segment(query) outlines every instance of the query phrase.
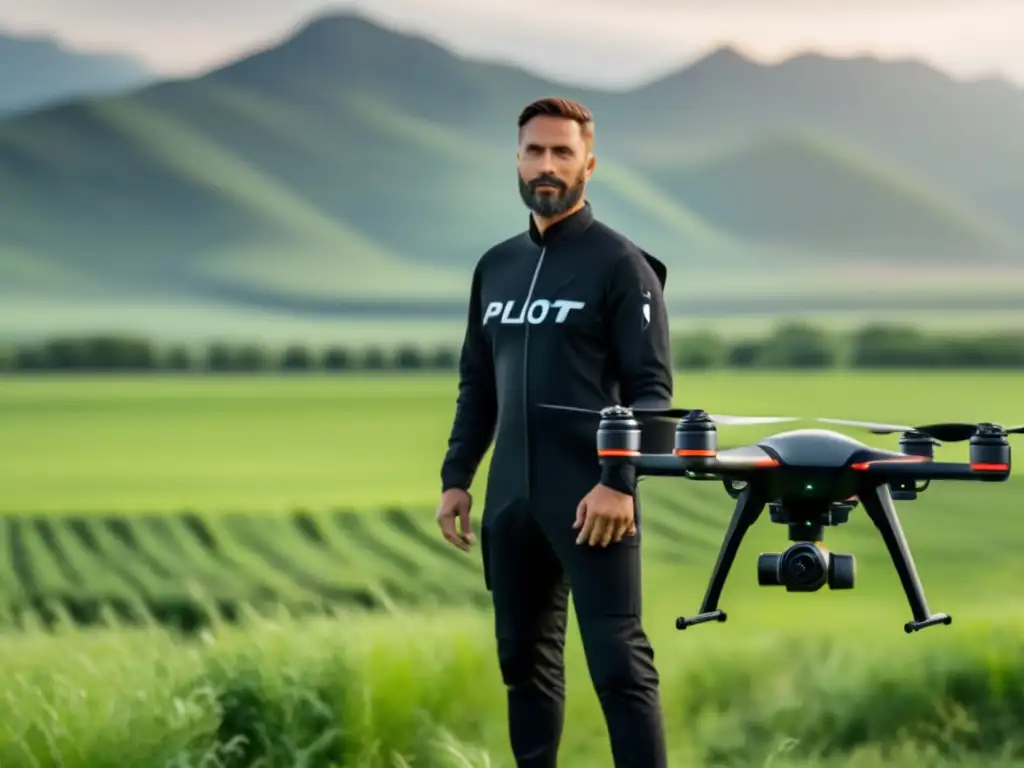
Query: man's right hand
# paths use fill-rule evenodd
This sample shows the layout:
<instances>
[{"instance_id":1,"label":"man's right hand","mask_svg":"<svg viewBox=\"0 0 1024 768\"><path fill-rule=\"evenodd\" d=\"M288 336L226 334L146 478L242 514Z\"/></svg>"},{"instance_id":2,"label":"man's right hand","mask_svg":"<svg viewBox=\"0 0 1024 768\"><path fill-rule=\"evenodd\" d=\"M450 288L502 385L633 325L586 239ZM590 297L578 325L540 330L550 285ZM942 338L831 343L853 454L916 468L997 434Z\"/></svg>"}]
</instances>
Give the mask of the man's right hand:
<instances>
[{"instance_id":1,"label":"man's right hand","mask_svg":"<svg viewBox=\"0 0 1024 768\"><path fill-rule=\"evenodd\" d=\"M470 522L470 512L472 504L472 497L467 490L452 488L443 493L436 515L436 519L446 540L458 548L467 552L475 541ZM459 528L456 527L456 520L459 520Z\"/></svg>"}]
</instances>

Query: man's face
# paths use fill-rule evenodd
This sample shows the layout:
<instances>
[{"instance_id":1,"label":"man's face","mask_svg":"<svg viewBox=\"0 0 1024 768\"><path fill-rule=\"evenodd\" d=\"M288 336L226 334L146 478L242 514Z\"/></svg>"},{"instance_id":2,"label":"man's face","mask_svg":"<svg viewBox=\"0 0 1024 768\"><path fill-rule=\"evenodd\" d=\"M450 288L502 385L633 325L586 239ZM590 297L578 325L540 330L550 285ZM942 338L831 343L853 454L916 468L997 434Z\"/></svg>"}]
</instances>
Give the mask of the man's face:
<instances>
[{"instance_id":1,"label":"man's face","mask_svg":"<svg viewBox=\"0 0 1024 768\"><path fill-rule=\"evenodd\" d=\"M550 218L564 213L579 202L595 165L595 160L589 151L579 124L572 120L549 116L537 116L522 128L517 157L520 195L527 207L541 217Z\"/></svg>"}]
</instances>

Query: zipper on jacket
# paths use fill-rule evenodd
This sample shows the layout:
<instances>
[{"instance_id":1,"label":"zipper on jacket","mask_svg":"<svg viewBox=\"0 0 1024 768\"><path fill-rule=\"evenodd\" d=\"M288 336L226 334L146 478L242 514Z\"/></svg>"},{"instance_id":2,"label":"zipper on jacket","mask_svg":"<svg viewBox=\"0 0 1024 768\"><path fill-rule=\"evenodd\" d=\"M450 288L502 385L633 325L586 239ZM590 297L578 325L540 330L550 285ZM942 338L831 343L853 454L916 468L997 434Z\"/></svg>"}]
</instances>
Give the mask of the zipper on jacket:
<instances>
[{"instance_id":1,"label":"zipper on jacket","mask_svg":"<svg viewBox=\"0 0 1024 768\"><path fill-rule=\"evenodd\" d=\"M542 246L523 307L524 329L523 362L523 386L522 397L523 409L524 465L526 496L528 502L530 497L530 468L529 431L528 380L528 354L529 332L530 325L528 319L528 311L538 276L545 257L546 248Z\"/></svg>"}]
</instances>

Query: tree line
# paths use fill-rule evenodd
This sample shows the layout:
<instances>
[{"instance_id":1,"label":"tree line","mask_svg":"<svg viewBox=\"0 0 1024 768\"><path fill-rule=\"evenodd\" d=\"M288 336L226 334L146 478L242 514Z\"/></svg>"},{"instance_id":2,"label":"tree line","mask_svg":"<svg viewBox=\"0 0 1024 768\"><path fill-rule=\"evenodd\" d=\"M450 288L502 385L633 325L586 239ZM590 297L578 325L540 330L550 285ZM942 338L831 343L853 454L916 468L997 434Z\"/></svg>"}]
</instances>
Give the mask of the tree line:
<instances>
[{"instance_id":1,"label":"tree line","mask_svg":"<svg viewBox=\"0 0 1024 768\"><path fill-rule=\"evenodd\" d=\"M451 371L457 369L460 348L457 344L423 347L410 344L397 347L295 344L278 347L269 344L213 342L205 345L163 344L132 335L89 335L52 338L0 347L0 373L188 372L207 373L410 371ZM1024 330L949 334L928 331L909 325L871 324L851 332L831 331L802 322L781 323L768 335L744 338L729 338L708 330L677 334L673 339L673 363L678 369L757 368L796 369L860 368L955 368L1024 369Z\"/></svg>"}]
</instances>

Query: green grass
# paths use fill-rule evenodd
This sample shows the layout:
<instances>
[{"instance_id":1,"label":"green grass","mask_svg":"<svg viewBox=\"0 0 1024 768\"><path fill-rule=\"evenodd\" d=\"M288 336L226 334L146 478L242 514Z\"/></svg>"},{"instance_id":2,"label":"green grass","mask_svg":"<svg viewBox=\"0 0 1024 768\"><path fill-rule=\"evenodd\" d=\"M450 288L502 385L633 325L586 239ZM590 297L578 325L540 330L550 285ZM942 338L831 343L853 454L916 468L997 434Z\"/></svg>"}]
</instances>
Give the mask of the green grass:
<instances>
[{"instance_id":1,"label":"green grass","mask_svg":"<svg viewBox=\"0 0 1024 768\"><path fill-rule=\"evenodd\" d=\"M273 511L292 506L415 506L434 503L439 486L439 469L455 404L456 384L450 375L368 377L156 377L149 379L86 377L73 380L16 378L5 381L0 398L5 427L0 436L0 462L5 476L0 512L127 512L188 507L209 510ZM924 371L899 376L858 372L747 374L730 371L711 374L680 373L676 382L676 402L717 412L929 422L952 419L990 419L1024 423L1023 378L1020 373L990 372L952 374ZM730 427L722 440L754 439L764 430ZM879 443L895 448L895 438L881 438Z\"/></svg>"},{"instance_id":2,"label":"green grass","mask_svg":"<svg viewBox=\"0 0 1024 768\"><path fill-rule=\"evenodd\" d=\"M221 629L205 643L185 648L156 632L0 639L5 664L0 674L6 695L1 700L0 761L4 766L55 765L82 768L104 765L249 766L353 766L380 768L423 765L456 768L512 765L505 742L502 695L487 618L470 612L417 615L301 622L255 620L245 631ZM888 638L878 625L867 625L851 636L812 619L813 629L747 632L723 624L702 634L673 634L650 620L662 672L667 735L673 768L693 766L975 766L1020 765L1021 623L959 625L927 635ZM562 765L577 768L611 765L597 700L590 689L579 643L572 635L567 650L569 696ZM451 742L468 760L444 753ZM487 762L478 754L479 747L491 752Z\"/></svg>"},{"instance_id":3,"label":"green grass","mask_svg":"<svg viewBox=\"0 0 1024 768\"><path fill-rule=\"evenodd\" d=\"M0 439L0 457L7 479L1 511L45 512L49 511L124 512L185 507L271 512L295 505L405 505L432 502L439 485L438 466L455 404L451 377L398 378L271 378L256 380L224 378L82 379L70 384L63 381L11 380L3 386L0 403L7 427Z\"/></svg>"},{"instance_id":4,"label":"green grass","mask_svg":"<svg viewBox=\"0 0 1024 768\"><path fill-rule=\"evenodd\" d=\"M9 379L0 387L3 548L13 555L0 570L0 590L26 632L1 636L0 765L128 764L254 766L259 744L233 759L224 745L239 736L270 739L263 766L387 766L396 751L418 766L508 765L501 694L477 550L466 556L443 544L433 522L438 466L454 404L455 381L450 377ZM856 554L859 580L853 592L795 595L756 586L756 555L786 546L785 529L763 520L745 540L723 598L730 621L677 632L674 617L697 610L732 504L719 486L654 478L646 481L645 614L661 669L672 766L998 765L1001 752L1020 758L1023 605L1009 586L1024 579L1021 481L995 485L939 484L899 510L933 610L953 614L955 623L908 637L901 630L910 612L881 541L861 512L825 537L832 549ZM868 418L915 422L951 419L1022 421L1022 374L926 373L877 375L843 372L831 374L678 375L677 402L719 412ZM578 633L571 623L568 653L569 710L564 753L567 766L610 765L598 702L590 688ZM83 631L59 620L123 622L132 610L165 611L154 618L188 623L204 605L243 625L214 623L190 642L151 629ZM436 742L446 732L468 753L483 747L492 760L445 757ZM723 428L722 443L756 439L764 429ZM327 607L334 618L303 618L302 612ZM51 635L30 631L52 619ZM870 440L894 448L894 437Z\"/></svg>"}]
</instances>

